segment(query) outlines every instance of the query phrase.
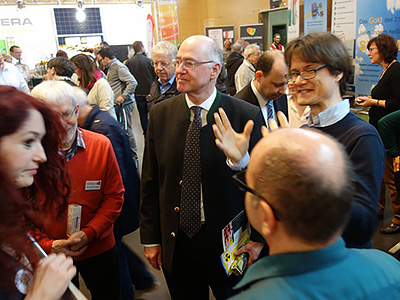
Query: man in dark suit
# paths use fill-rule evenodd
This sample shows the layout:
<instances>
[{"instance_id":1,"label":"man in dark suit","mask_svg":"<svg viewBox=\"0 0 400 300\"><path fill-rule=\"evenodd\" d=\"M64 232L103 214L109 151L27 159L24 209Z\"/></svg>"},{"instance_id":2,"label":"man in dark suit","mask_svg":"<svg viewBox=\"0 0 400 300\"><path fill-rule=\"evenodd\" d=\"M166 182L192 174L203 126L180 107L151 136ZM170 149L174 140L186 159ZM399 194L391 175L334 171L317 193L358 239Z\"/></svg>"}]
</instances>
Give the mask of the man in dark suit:
<instances>
[{"instance_id":1,"label":"man in dark suit","mask_svg":"<svg viewBox=\"0 0 400 300\"><path fill-rule=\"evenodd\" d=\"M203 36L192 36L183 42L175 59L177 88L183 94L154 105L150 113L148 132L145 148L142 177L142 194L140 210L141 220L141 241L145 247L144 254L154 268L158 269L162 268L173 299L209 299L209 286L217 299L225 299L234 294L232 287L240 277L227 276L221 264L220 256L223 252L222 237L222 230L236 215L244 209L243 194L235 186L231 177L234 173L234 166L240 167L246 159L241 150L253 145L260 137L260 129L262 119L259 109L245 102L220 93L215 89L215 83L222 66L222 54L216 43L210 38ZM216 126L213 116L220 111L223 122L230 118L233 129L238 132L244 131L236 136L240 142L226 155L218 149L213 132ZM192 224L198 229L190 235L185 227L186 201L185 197L191 177L198 175L198 190L194 189L189 196L199 195L194 207L197 211L194 216L198 220ZM193 148L197 154L188 159L188 147L194 122L198 122L198 146ZM250 251L251 260L256 259L261 249L260 243L250 243ZM192 168L186 175L187 163L199 160L197 168ZM219 126L223 125L220 118L216 117ZM251 136L253 123L255 127Z\"/></svg>"},{"instance_id":2,"label":"man in dark suit","mask_svg":"<svg viewBox=\"0 0 400 300\"><path fill-rule=\"evenodd\" d=\"M286 75L288 72L288 68L285 62L283 54L279 51L275 50L269 50L261 55L256 65L256 70L255 79L253 80L245 87L241 91L235 95L235 97L246 101L261 108L262 114L265 122L268 126L268 119L272 117L273 119L277 121L276 115L277 111L282 111L288 117L288 107L285 92L287 82ZM272 109L269 115L269 109Z\"/></svg>"},{"instance_id":3,"label":"man in dark suit","mask_svg":"<svg viewBox=\"0 0 400 300\"><path fill-rule=\"evenodd\" d=\"M226 93L233 96L236 92L235 79L235 74L237 70L243 62L244 58L242 54L243 52L243 48L241 44L240 43L236 43L232 45L231 49L231 53L228 57L226 62L227 78L227 88Z\"/></svg>"},{"instance_id":4,"label":"man in dark suit","mask_svg":"<svg viewBox=\"0 0 400 300\"><path fill-rule=\"evenodd\" d=\"M153 81L156 76L152 64L151 59L146 56L144 47L142 41L135 41L132 46L135 52L134 56L129 59L126 64L130 72L135 78L137 80L138 84L135 91L135 97L140 118L141 127L142 127L144 136L146 136L147 127L148 121L148 117L147 102L146 97L149 93Z\"/></svg>"}]
</instances>

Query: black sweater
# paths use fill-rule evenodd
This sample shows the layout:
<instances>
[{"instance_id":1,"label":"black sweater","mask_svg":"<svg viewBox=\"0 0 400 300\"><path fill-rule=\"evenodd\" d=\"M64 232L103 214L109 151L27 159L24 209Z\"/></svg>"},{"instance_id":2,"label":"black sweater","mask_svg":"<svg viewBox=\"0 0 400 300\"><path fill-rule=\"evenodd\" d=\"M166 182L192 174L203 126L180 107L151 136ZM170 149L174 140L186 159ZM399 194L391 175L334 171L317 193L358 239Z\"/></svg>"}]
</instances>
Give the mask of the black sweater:
<instances>
[{"instance_id":1,"label":"black sweater","mask_svg":"<svg viewBox=\"0 0 400 300\"><path fill-rule=\"evenodd\" d=\"M378 130L378 121L383 117L390 113L400 109L400 62L395 62L389 67L383 76L379 81L377 85L372 89L371 96L373 99L382 100L386 100L386 108L376 106L372 106L369 111L370 123Z\"/></svg>"}]
</instances>

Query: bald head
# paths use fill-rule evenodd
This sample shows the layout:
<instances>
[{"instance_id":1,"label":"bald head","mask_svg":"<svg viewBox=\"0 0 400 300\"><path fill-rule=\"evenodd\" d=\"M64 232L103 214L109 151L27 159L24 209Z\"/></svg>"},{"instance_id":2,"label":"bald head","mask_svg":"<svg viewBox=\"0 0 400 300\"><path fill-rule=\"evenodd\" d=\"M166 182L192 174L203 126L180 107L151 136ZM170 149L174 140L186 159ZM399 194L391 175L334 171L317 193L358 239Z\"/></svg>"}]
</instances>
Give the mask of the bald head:
<instances>
[{"instance_id":1,"label":"bald head","mask_svg":"<svg viewBox=\"0 0 400 300\"><path fill-rule=\"evenodd\" d=\"M177 85L177 90L182 93L186 93L191 101L198 105L205 101L211 95L215 88L215 83L222 66L222 52L215 41L210 38L205 36L198 35L196 36L191 36L184 41L179 49L176 59L176 68L175 72Z\"/></svg>"},{"instance_id":2,"label":"bald head","mask_svg":"<svg viewBox=\"0 0 400 300\"><path fill-rule=\"evenodd\" d=\"M283 74L287 74L288 68L286 64L284 56L281 51L275 50L268 50L262 54L257 62L256 67L256 71L261 71L265 74L263 75L268 75L271 71L273 68L277 70L282 70Z\"/></svg>"},{"instance_id":3,"label":"bald head","mask_svg":"<svg viewBox=\"0 0 400 300\"><path fill-rule=\"evenodd\" d=\"M246 177L249 185L268 199L275 208L288 234L309 242L324 243L336 236L340 235L347 222L352 206L352 186L351 182L352 173L347 156L341 145L331 138L327 136L312 130L287 128L275 131L264 138L253 149Z\"/></svg>"},{"instance_id":4,"label":"bald head","mask_svg":"<svg viewBox=\"0 0 400 300\"><path fill-rule=\"evenodd\" d=\"M204 54L204 58L208 60L211 60L217 63L222 64L222 52L216 42L210 38L206 36L200 35L196 35L188 38L183 42L180 48L180 50L183 46L190 45L194 45L194 46L199 48L200 51Z\"/></svg>"},{"instance_id":5,"label":"bald head","mask_svg":"<svg viewBox=\"0 0 400 300\"><path fill-rule=\"evenodd\" d=\"M254 83L255 87L262 96L267 100L274 100L278 99L281 95L285 93L287 81L286 76L288 72L288 68L284 59L283 55L280 51L276 50L270 50L263 53L258 60L256 66L256 71Z\"/></svg>"}]
</instances>

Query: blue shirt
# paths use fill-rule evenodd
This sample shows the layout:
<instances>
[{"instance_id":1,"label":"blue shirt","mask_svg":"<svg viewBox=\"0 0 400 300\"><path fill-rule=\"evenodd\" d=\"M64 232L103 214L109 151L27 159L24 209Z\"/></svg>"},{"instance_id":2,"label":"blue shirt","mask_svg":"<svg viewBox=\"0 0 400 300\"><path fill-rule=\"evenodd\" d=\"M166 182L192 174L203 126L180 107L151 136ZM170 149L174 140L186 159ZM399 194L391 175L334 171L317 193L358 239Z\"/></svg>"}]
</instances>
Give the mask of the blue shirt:
<instances>
[{"instance_id":1,"label":"blue shirt","mask_svg":"<svg viewBox=\"0 0 400 300\"><path fill-rule=\"evenodd\" d=\"M73 144L70 149L69 149L65 152L66 160L67 162L73 158L78 151L78 147L81 148L85 149L85 144L83 139L82 132L81 132L78 127L76 138Z\"/></svg>"},{"instance_id":2,"label":"blue shirt","mask_svg":"<svg viewBox=\"0 0 400 300\"><path fill-rule=\"evenodd\" d=\"M305 299L374 299L387 300L400 299L400 264L396 259L381 251L373 249L346 249L343 239L339 239L335 244L317 251L281 254L264 257L250 266L243 278L235 288L242 288L250 284L250 288L243 293L237 295L231 299L237 300L256 299L272 299L276 300Z\"/></svg>"},{"instance_id":3,"label":"blue shirt","mask_svg":"<svg viewBox=\"0 0 400 300\"><path fill-rule=\"evenodd\" d=\"M175 73L167 83L163 84L162 83L160 79L158 79L158 81L160 85L160 93L163 94L170 88L175 79Z\"/></svg>"},{"instance_id":4,"label":"blue shirt","mask_svg":"<svg viewBox=\"0 0 400 300\"><path fill-rule=\"evenodd\" d=\"M350 109L350 104L348 99L345 99L340 102L335 105L334 105L319 113L317 116L309 118L308 126L311 127L324 127L332 125L340 121L341 120L349 113Z\"/></svg>"}]
</instances>

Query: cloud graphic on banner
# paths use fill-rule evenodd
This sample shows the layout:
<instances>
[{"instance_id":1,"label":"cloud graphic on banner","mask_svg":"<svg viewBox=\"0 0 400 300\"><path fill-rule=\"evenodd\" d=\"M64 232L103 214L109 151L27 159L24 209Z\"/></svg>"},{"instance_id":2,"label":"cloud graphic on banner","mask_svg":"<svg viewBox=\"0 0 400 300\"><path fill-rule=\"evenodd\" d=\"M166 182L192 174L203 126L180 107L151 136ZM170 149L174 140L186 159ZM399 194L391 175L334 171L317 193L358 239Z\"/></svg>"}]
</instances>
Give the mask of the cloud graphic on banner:
<instances>
[{"instance_id":1,"label":"cloud graphic on banner","mask_svg":"<svg viewBox=\"0 0 400 300\"><path fill-rule=\"evenodd\" d=\"M382 24L377 24L379 25L375 25L375 27L371 34L371 37L375 37L383 32L384 28Z\"/></svg>"},{"instance_id":2,"label":"cloud graphic on banner","mask_svg":"<svg viewBox=\"0 0 400 300\"><path fill-rule=\"evenodd\" d=\"M369 40L370 38L368 34L367 35L367 30L365 26L362 24L361 24L358 29L358 36L356 42L357 47L359 47L361 51L363 51L366 55L368 51L366 47L366 44ZM363 57L356 55L355 62L355 74L363 74L362 69L361 71L360 63L362 63L364 59ZM362 45L364 45L365 47L365 49L363 50Z\"/></svg>"},{"instance_id":3,"label":"cloud graphic on banner","mask_svg":"<svg viewBox=\"0 0 400 300\"><path fill-rule=\"evenodd\" d=\"M393 14L394 14L396 10L400 10L400 0L387 0L386 3L387 1L386 6L387 4L387 10L391 12Z\"/></svg>"}]
</instances>

